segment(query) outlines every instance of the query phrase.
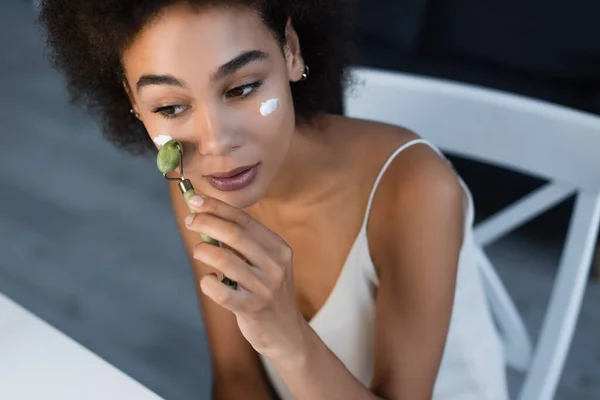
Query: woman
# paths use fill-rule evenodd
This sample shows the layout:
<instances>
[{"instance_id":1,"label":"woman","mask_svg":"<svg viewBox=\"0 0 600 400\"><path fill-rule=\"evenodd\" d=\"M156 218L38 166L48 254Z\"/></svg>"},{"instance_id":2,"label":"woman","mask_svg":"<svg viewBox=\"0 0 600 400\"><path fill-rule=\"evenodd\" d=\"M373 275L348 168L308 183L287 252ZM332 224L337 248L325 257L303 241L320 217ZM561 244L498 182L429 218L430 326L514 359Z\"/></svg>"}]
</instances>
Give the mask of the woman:
<instances>
[{"instance_id":1,"label":"woman","mask_svg":"<svg viewBox=\"0 0 600 400\"><path fill-rule=\"evenodd\" d=\"M43 2L41 20L45 25L56 66L65 72L73 97L100 115L106 136L117 145L137 153L160 147L170 136L184 144L184 172L201 195L190 199L193 215L176 187L172 188L173 208L196 275L211 352L214 375L214 399L267 399L272 384L282 399L505 399L502 352L489 315L471 252L472 203L467 191L451 167L433 147L403 128L328 115L346 78L344 3L331 1L142 1L104 0L71 1L49 0ZM200 241L200 231L227 245L221 248ZM236 290L217 278L222 273L239 283Z\"/></svg>"}]
</instances>

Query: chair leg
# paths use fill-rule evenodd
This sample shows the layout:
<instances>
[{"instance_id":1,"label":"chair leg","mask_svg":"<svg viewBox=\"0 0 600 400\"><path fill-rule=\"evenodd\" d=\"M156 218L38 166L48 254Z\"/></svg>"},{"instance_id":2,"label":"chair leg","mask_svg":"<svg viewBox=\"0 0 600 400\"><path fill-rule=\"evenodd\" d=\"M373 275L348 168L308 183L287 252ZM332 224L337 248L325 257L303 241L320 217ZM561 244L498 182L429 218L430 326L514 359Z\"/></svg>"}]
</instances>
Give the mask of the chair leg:
<instances>
[{"instance_id":1,"label":"chair leg","mask_svg":"<svg viewBox=\"0 0 600 400\"><path fill-rule=\"evenodd\" d=\"M600 241L596 241L595 252L592 265L592 278L595 282L600 283Z\"/></svg>"},{"instance_id":2,"label":"chair leg","mask_svg":"<svg viewBox=\"0 0 600 400\"><path fill-rule=\"evenodd\" d=\"M571 342L579 314L582 300L589 277L589 270L596 241L600 219L600 194L580 192L577 198L554 286L530 369L519 396L519 400L552 400L561 375Z\"/></svg>"},{"instance_id":3,"label":"chair leg","mask_svg":"<svg viewBox=\"0 0 600 400\"><path fill-rule=\"evenodd\" d=\"M487 298L494 318L497 324L504 347L505 356L507 364L518 371L522 372L526 372L530 366L532 354L532 346L530 337L526 327L520 315L509 294L489 259L482 249L477 246L475 255L477 259L486 293Z\"/></svg>"}]
</instances>

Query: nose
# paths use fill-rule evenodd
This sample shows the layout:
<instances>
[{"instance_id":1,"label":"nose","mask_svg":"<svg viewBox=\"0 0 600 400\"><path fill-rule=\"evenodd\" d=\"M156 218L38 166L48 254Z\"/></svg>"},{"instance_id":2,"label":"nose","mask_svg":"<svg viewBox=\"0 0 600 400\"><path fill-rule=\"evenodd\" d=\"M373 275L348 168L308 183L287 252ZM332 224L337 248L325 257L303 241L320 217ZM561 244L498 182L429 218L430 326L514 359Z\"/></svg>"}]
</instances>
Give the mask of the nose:
<instances>
[{"instance_id":1,"label":"nose","mask_svg":"<svg viewBox=\"0 0 600 400\"><path fill-rule=\"evenodd\" d=\"M203 108L202 112L198 112L196 117L198 120L196 125L198 128L197 132L198 138L198 149L201 155L206 156L222 156L227 155L237 148L241 146L243 142L243 137L227 117L217 110L212 110L208 108Z\"/></svg>"}]
</instances>

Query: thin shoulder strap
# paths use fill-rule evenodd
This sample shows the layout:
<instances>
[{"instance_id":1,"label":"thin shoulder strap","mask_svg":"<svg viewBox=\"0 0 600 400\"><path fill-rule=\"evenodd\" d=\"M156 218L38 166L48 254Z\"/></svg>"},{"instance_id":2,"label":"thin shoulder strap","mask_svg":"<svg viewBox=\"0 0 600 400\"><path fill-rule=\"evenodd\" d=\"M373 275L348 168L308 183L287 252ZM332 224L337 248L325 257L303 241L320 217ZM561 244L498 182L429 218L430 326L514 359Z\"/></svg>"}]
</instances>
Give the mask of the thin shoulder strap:
<instances>
[{"instance_id":1,"label":"thin shoulder strap","mask_svg":"<svg viewBox=\"0 0 600 400\"><path fill-rule=\"evenodd\" d=\"M399 154L406 149L414 145L419 144L424 144L430 147L437 153L445 160L446 159L442 152L433 145L424 139L414 139L407 142L396 149L388 158L379 173L375 181L369 197L363 223L362 229L366 229L370 214L373 200L377 189L380 182L389 166L396 157Z\"/></svg>"}]
</instances>

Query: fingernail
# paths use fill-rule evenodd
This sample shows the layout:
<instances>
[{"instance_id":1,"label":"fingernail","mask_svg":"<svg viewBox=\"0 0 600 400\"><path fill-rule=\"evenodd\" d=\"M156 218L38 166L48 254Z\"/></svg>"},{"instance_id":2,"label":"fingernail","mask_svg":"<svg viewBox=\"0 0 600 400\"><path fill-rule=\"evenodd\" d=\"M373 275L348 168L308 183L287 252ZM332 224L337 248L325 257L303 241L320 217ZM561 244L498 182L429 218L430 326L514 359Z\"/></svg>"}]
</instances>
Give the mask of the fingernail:
<instances>
[{"instance_id":1,"label":"fingernail","mask_svg":"<svg viewBox=\"0 0 600 400\"><path fill-rule=\"evenodd\" d=\"M202 205L204 201L204 198L201 196L195 195L197 196L193 196L189 199L189 203L194 206L198 207Z\"/></svg>"},{"instance_id":2,"label":"fingernail","mask_svg":"<svg viewBox=\"0 0 600 400\"><path fill-rule=\"evenodd\" d=\"M188 215L185 219L185 223L186 225L190 225L192 222L194 218L194 215Z\"/></svg>"}]
</instances>

